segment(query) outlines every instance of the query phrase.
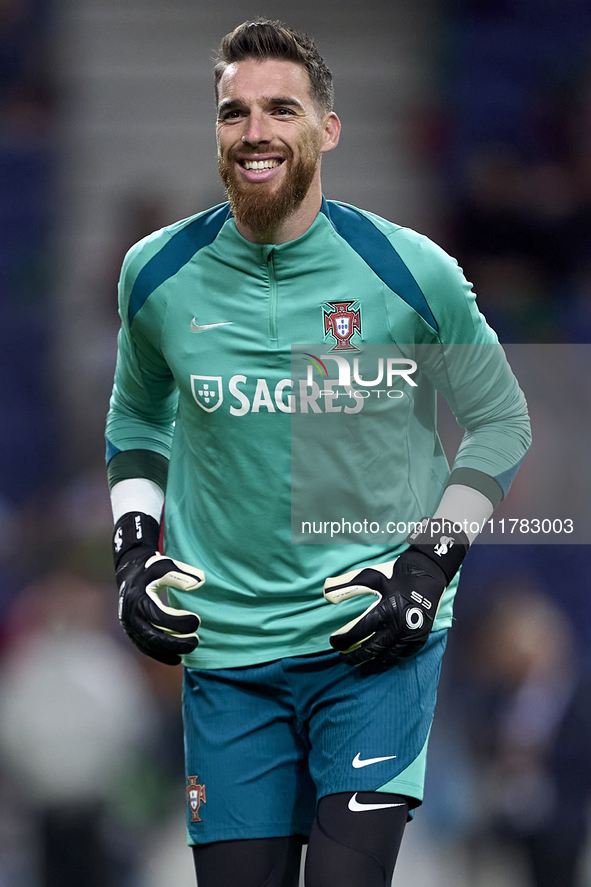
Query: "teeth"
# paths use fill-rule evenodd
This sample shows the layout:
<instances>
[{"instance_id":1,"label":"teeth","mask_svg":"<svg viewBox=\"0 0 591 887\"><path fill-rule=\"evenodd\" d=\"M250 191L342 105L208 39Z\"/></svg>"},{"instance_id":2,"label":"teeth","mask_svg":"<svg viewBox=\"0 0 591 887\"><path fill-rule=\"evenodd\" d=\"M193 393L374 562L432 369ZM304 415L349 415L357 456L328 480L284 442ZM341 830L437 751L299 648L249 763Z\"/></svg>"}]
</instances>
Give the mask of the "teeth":
<instances>
[{"instance_id":1,"label":"teeth","mask_svg":"<svg viewBox=\"0 0 591 887\"><path fill-rule=\"evenodd\" d=\"M272 159L268 160L248 160L244 161L244 168L248 170L262 170L274 168L280 165L280 161L276 159Z\"/></svg>"}]
</instances>

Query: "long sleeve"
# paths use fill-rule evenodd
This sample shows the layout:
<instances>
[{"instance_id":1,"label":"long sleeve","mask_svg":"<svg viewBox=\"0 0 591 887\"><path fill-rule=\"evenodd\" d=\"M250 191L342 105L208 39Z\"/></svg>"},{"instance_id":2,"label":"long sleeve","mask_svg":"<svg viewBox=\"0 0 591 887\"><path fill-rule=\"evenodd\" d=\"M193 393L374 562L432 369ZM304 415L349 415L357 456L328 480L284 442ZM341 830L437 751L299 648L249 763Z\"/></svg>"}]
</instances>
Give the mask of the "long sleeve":
<instances>
[{"instance_id":1,"label":"long sleeve","mask_svg":"<svg viewBox=\"0 0 591 887\"><path fill-rule=\"evenodd\" d=\"M118 340L118 353L114 384L106 423L107 457L108 464L114 458L121 463L120 454L143 452L141 474L159 481L161 477L161 462L169 457L178 399L178 393L175 381L160 348L158 334L162 327L162 302L158 300L145 301L141 312L130 313L130 297L138 274L137 257L143 242L130 250L124 262L119 285L119 308L121 324ZM127 470L126 476L134 475Z\"/></svg>"}]
</instances>

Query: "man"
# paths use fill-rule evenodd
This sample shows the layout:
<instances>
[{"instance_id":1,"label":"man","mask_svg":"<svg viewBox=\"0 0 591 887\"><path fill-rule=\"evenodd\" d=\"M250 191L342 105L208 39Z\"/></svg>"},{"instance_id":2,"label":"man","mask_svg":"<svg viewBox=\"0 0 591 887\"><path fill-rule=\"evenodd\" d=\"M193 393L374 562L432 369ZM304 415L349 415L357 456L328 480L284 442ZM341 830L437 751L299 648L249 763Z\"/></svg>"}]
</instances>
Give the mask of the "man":
<instances>
[{"instance_id":1,"label":"man","mask_svg":"<svg viewBox=\"0 0 591 887\"><path fill-rule=\"evenodd\" d=\"M460 562L477 533L505 493L530 442L525 400L456 263L425 238L362 211L323 199L320 178L321 157L338 144L341 123L333 110L332 77L311 39L274 21L246 22L224 38L215 70L219 168L230 202L156 232L130 250L121 273L119 358L107 429L109 473L115 523L114 545L122 625L142 652L171 665L183 661L189 837L200 887L219 885L297 886L302 843L308 841L305 876L308 887L389 885L408 812L421 803L428 736ZM293 544L290 532L292 499L307 485L291 462L298 459L296 419L342 417L342 429L322 438L349 483L313 476L313 496L371 505L386 499L399 518L378 540L355 537L344 544ZM445 395L467 433L450 473L435 433L435 386ZM383 438L390 481L384 484L350 457ZM366 409L367 352L400 348L379 365L387 385ZM322 393L312 375L334 357L340 378L326 381ZM319 342L328 355L306 352L306 378L294 379L305 360L294 344ZM371 414L371 435L349 419ZM157 554L165 495L161 551ZM157 592L169 588L168 604Z\"/></svg>"}]
</instances>

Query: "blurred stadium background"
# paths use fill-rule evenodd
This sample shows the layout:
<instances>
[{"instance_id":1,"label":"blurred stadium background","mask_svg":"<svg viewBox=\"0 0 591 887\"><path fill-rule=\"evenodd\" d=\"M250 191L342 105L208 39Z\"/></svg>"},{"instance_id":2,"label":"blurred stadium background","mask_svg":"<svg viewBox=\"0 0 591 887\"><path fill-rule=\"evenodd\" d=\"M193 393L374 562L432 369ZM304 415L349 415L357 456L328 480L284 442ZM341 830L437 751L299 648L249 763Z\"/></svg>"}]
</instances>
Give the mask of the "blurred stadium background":
<instances>
[{"instance_id":1,"label":"blurred stadium background","mask_svg":"<svg viewBox=\"0 0 591 887\"><path fill-rule=\"evenodd\" d=\"M458 258L479 295L481 307L506 343L585 345L591 340L591 5L585 0L327 0L323 3L235 0L207 4L178 0L0 0L0 416L0 887L189 887L193 882L190 855L183 845L184 798L178 672L136 656L116 626L102 434L115 357L117 275L124 251L143 234L223 200L216 173L211 58L221 36L244 19L258 15L280 18L313 34L336 77L337 106L344 125L341 147L323 164L326 195L356 204L432 236ZM587 545L476 545L466 564L443 676L424 807L408 830L394 884L424 887L584 887L591 884L588 819L591 784L591 571ZM589 436L589 357L566 394L574 419L548 417L540 431L551 438L557 464L584 450ZM559 469L539 459L521 481L515 500ZM572 484L588 485L589 472L580 456Z\"/></svg>"}]
</instances>

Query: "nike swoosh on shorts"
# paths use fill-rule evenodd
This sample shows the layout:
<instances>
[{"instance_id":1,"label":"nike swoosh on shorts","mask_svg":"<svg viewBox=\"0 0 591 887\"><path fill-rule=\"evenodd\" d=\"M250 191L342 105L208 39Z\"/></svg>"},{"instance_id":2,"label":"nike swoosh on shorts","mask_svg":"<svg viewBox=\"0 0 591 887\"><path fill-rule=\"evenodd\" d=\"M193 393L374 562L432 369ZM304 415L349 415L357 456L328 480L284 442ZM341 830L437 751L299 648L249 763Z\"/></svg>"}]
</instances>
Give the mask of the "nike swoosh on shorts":
<instances>
[{"instance_id":1,"label":"nike swoosh on shorts","mask_svg":"<svg viewBox=\"0 0 591 887\"><path fill-rule=\"evenodd\" d=\"M360 768L383 761L392 759L396 758L396 755L377 757L365 759L360 759L360 753L357 753L356 757L352 760L352 766L355 768Z\"/></svg>"},{"instance_id":2,"label":"nike swoosh on shorts","mask_svg":"<svg viewBox=\"0 0 591 887\"><path fill-rule=\"evenodd\" d=\"M357 801L357 793L353 794L348 803L348 808L353 812L362 812L402 806L405 806L405 802L389 803L380 804L364 803Z\"/></svg>"}]
</instances>

